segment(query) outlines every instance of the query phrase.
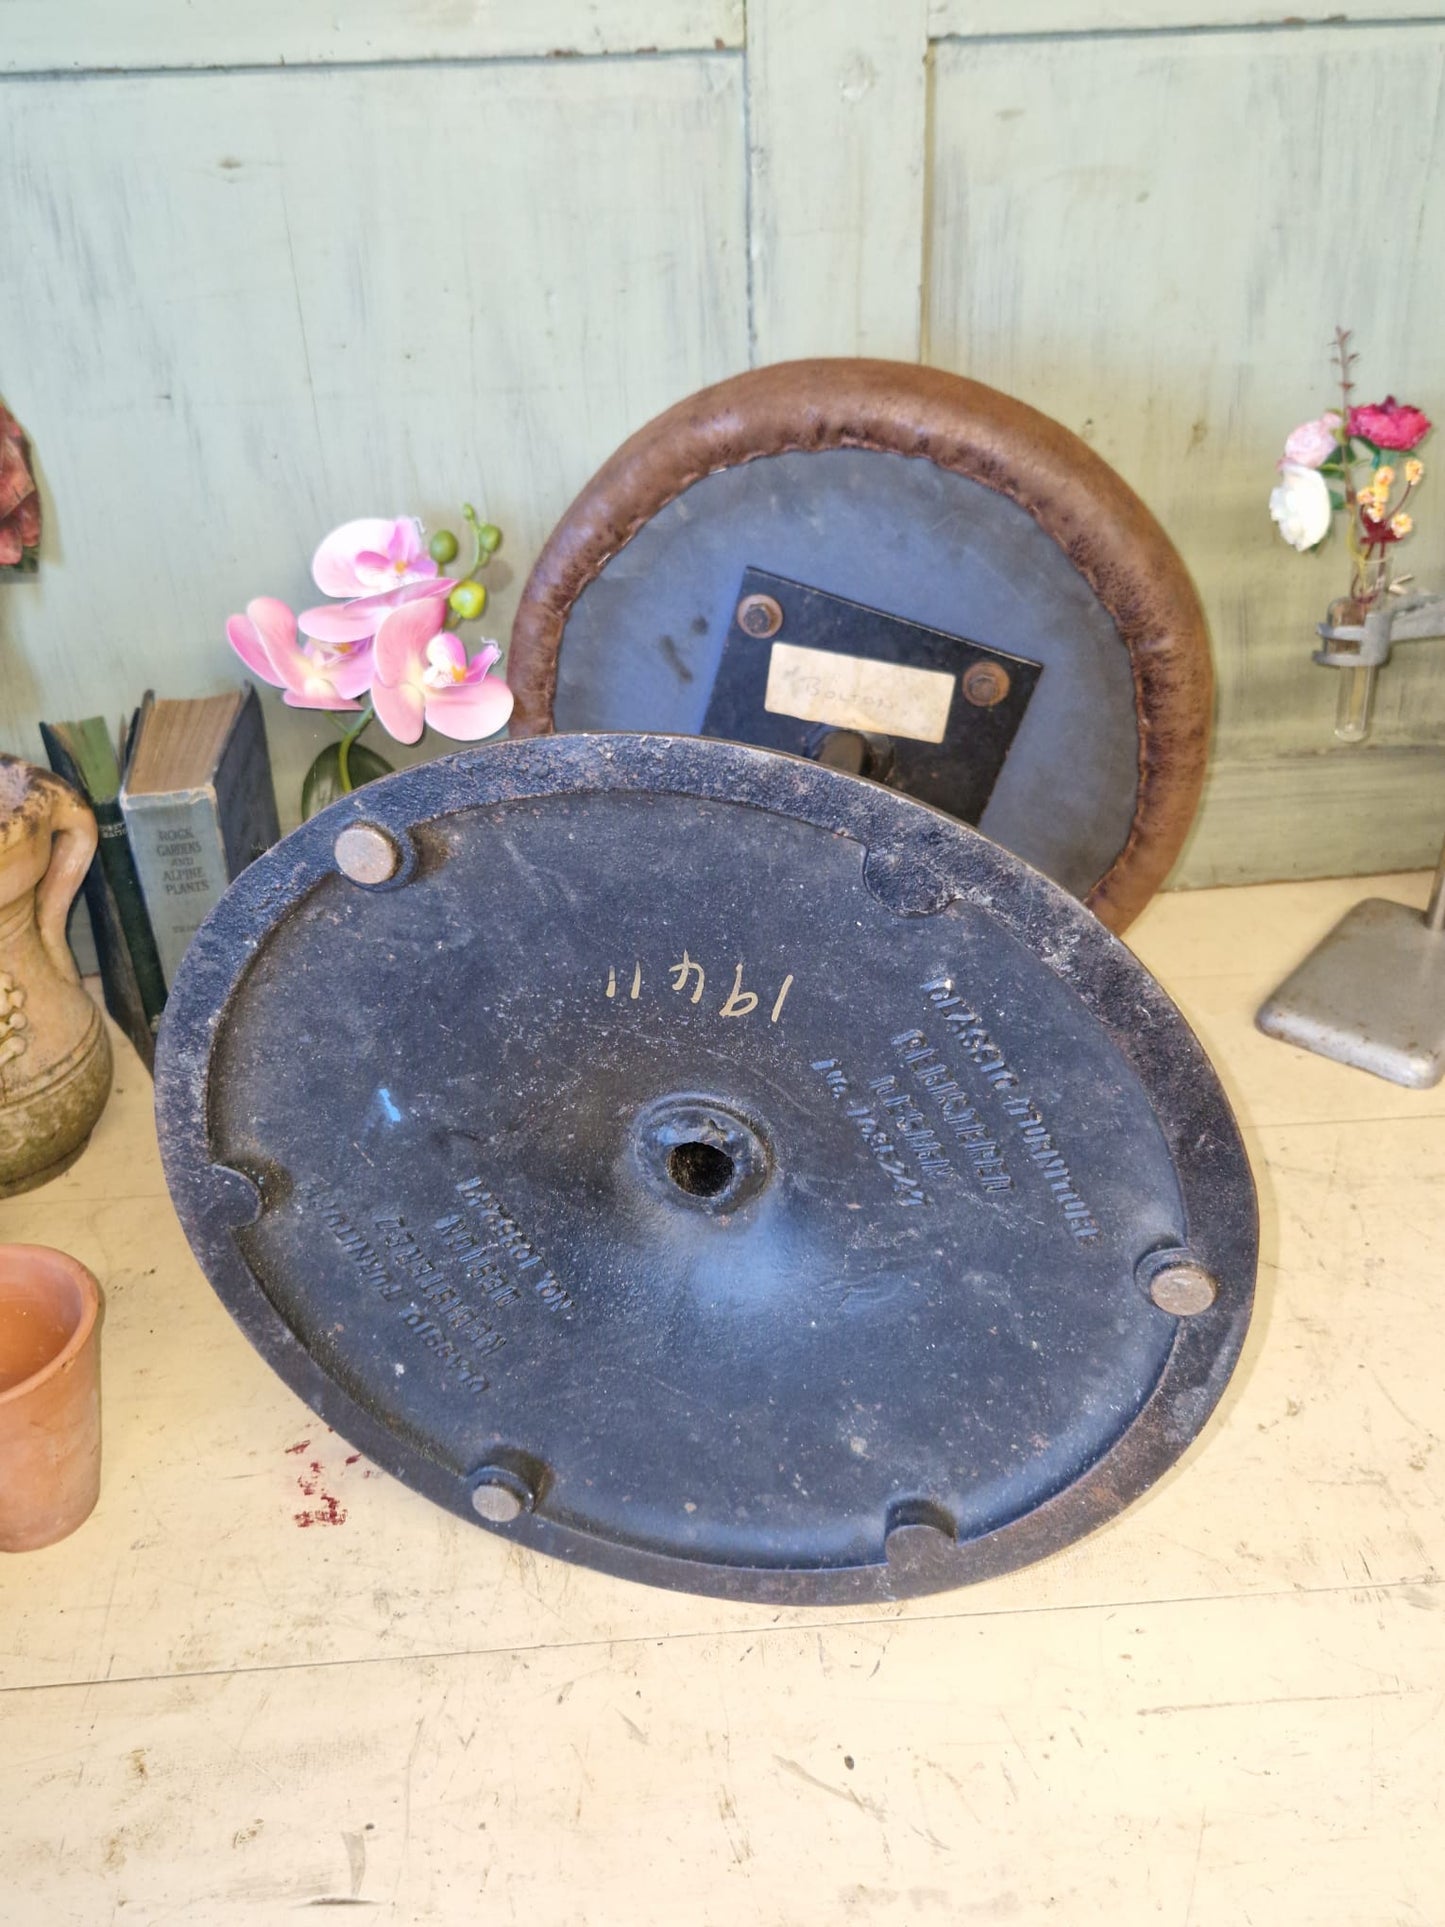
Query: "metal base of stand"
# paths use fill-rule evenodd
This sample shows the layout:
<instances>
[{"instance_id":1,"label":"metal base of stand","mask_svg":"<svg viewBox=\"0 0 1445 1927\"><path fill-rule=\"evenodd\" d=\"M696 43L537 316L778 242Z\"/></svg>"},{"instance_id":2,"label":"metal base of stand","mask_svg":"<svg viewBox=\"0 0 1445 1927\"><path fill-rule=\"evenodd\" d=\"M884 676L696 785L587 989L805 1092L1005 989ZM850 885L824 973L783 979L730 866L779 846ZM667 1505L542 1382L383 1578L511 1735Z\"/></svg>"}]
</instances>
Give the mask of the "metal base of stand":
<instances>
[{"instance_id":1,"label":"metal base of stand","mask_svg":"<svg viewBox=\"0 0 1445 1927\"><path fill-rule=\"evenodd\" d=\"M1370 899L1356 905L1262 1006L1255 1021L1264 1033L1409 1088L1430 1088L1445 1076L1445 936L1425 913L1388 900Z\"/></svg>"}]
</instances>

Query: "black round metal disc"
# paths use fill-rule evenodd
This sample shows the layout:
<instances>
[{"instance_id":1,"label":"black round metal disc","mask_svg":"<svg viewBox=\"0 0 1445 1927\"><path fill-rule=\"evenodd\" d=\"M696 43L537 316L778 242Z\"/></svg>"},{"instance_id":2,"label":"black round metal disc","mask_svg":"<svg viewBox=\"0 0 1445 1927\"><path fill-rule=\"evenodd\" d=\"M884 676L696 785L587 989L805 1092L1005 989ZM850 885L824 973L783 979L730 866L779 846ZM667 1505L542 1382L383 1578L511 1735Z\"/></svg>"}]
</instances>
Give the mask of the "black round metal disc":
<instances>
[{"instance_id":1,"label":"black round metal disc","mask_svg":"<svg viewBox=\"0 0 1445 1927\"><path fill-rule=\"evenodd\" d=\"M1209 1064L1174 1008L1133 957L1065 892L961 823L874 784L786 756L692 738L554 737L473 751L386 778L331 806L243 873L192 944L169 1001L156 1066L166 1174L187 1235L218 1291L259 1349L317 1411L372 1458L441 1504L538 1549L647 1581L736 1596L821 1602L941 1589L1054 1551L1117 1510L1176 1459L1220 1395L1248 1324L1255 1260L1254 1190L1237 1132Z\"/></svg>"}]
</instances>

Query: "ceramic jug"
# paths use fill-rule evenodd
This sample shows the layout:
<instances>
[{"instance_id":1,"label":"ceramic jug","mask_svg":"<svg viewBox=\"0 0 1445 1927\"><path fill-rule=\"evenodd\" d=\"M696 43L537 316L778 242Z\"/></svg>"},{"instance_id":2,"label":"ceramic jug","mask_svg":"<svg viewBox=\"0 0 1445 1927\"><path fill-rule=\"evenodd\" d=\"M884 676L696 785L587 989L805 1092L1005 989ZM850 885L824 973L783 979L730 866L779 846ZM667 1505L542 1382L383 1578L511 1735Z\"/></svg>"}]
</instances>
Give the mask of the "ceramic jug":
<instances>
[{"instance_id":1,"label":"ceramic jug","mask_svg":"<svg viewBox=\"0 0 1445 1927\"><path fill-rule=\"evenodd\" d=\"M96 819L80 797L57 777L18 758L0 754L0 1198L23 1191L61 1173L83 1148L109 1094L112 1068L109 1040L99 1012L83 988L66 940L66 916L97 847Z\"/></svg>"}]
</instances>

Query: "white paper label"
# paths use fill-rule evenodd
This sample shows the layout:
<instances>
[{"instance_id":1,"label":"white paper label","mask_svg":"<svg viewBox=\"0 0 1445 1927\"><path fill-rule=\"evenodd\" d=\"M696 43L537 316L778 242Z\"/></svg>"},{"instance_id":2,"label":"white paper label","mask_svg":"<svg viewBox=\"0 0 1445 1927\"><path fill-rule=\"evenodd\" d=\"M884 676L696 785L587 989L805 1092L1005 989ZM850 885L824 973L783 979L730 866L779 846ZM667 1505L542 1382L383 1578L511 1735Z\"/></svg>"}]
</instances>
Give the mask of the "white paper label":
<instances>
[{"instance_id":1,"label":"white paper label","mask_svg":"<svg viewBox=\"0 0 1445 1927\"><path fill-rule=\"evenodd\" d=\"M954 674L793 645L779 640L772 648L765 698L766 711L816 723L907 738L937 744L944 740L956 682Z\"/></svg>"}]
</instances>

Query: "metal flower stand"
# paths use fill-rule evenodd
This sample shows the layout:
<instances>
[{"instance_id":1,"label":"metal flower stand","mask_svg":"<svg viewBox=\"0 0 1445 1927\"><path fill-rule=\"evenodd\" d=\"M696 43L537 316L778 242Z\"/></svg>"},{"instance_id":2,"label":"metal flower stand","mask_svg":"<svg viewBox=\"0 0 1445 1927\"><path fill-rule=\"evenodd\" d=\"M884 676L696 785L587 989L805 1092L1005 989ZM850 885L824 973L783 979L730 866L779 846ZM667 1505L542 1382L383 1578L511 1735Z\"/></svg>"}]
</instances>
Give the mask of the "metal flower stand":
<instances>
[{"instance_id":1,"label":"metal flower stand","mask_svg":"<svg viewBox=\"0 0 1445 1927\"><path fill-rule=\"evenodd\" d=\"M1358 903L1262 1005L1255 1021L1264 1033L1408 1087L1430 1088L1445 1076L1445 851L1443 847L1426 911L1380 898ZM1361 626L1319 626L1324 645L1315 660L1344 671L1337 732L1347 740L1361 740L1368 730L1375 675L1388 658L1393 641L1445 635L1445 595L1416 596L1376 611Z\"/></svg>"}]
</instances>

